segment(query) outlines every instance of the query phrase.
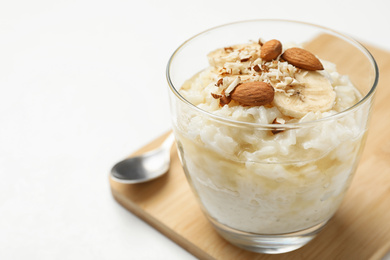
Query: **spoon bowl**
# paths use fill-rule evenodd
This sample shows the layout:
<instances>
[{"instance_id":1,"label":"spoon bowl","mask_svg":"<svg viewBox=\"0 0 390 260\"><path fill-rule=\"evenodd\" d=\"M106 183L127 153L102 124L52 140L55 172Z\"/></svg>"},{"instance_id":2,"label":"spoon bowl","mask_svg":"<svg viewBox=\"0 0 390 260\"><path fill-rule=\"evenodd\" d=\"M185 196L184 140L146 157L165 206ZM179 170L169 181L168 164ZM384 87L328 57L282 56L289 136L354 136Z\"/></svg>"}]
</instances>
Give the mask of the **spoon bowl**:
<instances>
[{"instance_id":1,"label":"spoon bowl","mask_svg":"<svg viewBox=\"0 0 390 260\"><path fill-rule=\"evenodd\" d=\"M125 183L132 184L145 182L153 180L159 177L164 174L169 170L170 164L170 153L171 147L175 139L173 133L170 133L166 138L162 144L157 148L153 150L140 155L128 158L121 161L114 165L111 171L110 177L114 180L121 183Z\"/></svg>"}]
</instances>

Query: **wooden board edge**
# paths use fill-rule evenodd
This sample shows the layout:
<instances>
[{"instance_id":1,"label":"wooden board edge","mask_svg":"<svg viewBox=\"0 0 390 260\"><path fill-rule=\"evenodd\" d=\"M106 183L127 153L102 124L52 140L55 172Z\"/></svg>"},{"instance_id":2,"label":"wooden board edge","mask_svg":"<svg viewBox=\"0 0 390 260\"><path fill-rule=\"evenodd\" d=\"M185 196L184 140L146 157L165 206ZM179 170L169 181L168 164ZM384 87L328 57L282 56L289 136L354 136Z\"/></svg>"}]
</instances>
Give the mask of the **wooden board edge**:
<instances>
[{"instance_id":1,"label":"wooden board edge","mask_svg":"<svg viewBox=\"0 0 390 260\"><path fill-rule=\"evenodd\" d=\"M370 260L383 260L390 259L390 240L389 242L374 254L368 259ZM388 258L383 258L386 256Z\"/></svg>"},{"instance_id":2,"label":"wooden board edge","mask_svg":"<svg viewBox=\"0 0 390 260\"><path fill-rule=\"evenodd\" d=\"M146 212L140 209L139 206L127 199L120 193L115 190L111 184L111 192L114 199L122 206L139 218L154 228L168 238L191 254L200 259L215 260L212 256L208 254L186 239L172 229L168 227ZM110 180L110 182L114 180Z\"/></svg>"}]
</instances>

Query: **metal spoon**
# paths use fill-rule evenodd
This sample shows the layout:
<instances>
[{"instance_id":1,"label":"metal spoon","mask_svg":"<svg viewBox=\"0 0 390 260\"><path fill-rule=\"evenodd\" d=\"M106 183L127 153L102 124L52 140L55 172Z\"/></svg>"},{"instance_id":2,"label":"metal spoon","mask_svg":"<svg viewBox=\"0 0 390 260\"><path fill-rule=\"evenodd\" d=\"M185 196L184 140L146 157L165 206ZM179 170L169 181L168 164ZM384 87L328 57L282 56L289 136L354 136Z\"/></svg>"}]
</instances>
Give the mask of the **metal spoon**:
<instances>
[{"instance_id":1,"label":"metal spoon","mask_svg":"<svg viewBox=\"0 0 390 260\"><path fill-rule=\"evenodd\" d=\"M132 184L146 182L155 179L160 176L164 174L168 171L170 164L170 150L173 143L175 139L173 133L170 133L166 138L162 144L157 148L153 150L137 156L131 157L122 161L121 161L114 165L111 171L111 178L117 182L126 183Z\"/></svg>"}]
</instances>

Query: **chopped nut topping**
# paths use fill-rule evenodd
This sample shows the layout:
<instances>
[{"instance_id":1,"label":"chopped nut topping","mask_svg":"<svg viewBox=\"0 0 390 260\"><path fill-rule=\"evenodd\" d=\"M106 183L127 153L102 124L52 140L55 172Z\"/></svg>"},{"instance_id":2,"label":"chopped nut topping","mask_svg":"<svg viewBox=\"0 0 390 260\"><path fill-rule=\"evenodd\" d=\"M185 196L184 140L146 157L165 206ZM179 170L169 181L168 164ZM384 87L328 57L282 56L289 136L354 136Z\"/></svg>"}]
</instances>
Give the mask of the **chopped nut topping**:
<instances>
[{"instance_id":1,"label":"chopped nut topping","mask_svg":"<svg viewBox=\"0 0 390 260\"><path fill-rule=\"evenodd\" d=\"M266 72L270 71L269 70L269 66L268 68L264 63L262 66L261 64L261 70L265 71Z\"/></svg>"},{"instance_id":2,"label":"chopped nut topping","mask_svg":"<svg viewBox=\"0 0 390 260\"><path fill-rule=\"evenodd\" d=\"M223 106L230 103L231 101L231 97L229 97L225 95L225 91L223 89L222 94L222 98L221 96L219 105L222 106Z\"/></svg>"},{"instance_id":3,"label":"chopped nut topping","mask_svg":"<svg viewBox=\"0 0 390 260\"><path fill-rule=\"evenodd\" d=\"M212 97L216 99L218 99L222 97L222 95L213 93L211 93Z\"/></svg>"},{"instance_id":4,"label":"chopped nut topping","mask_svg":"<svg viewBox=\"0 0 390 260\"><path fill-rule=\"evenodd\" d=\"M258 43L254 42L247 44L239 44L215 50L208 55L209 63L217 70L217 77L215 80L214 85L219 88L212 97L220 100L220 105L229 104L230 100L226 99L237 86L242 83L258 81L267 83L273 87L275 92L284 94L290 97L296 95L303 101L304 97L297 89L303 87L296 78L296 73L300 73L301 69L292 64L284 59L282 55L278 55L268 61L261 57L262 47L264 53L267 46L270 48L270 43L277 40L272 40L265 43L260 38ZM224 94L220 93L224 90Z\"/></svg>"},{"instance_id":5,"label":"chopped nut topping","mask_svg":"<svg viewBox=\"0 0 390 260\"><path fill-rule=\"evenodd\" d=\"M272 123L273 124L285 124L285 120L281 118L275 118ZM274 135L280 133L284 131L286 129L280 128L275 128L272 130L271 131Z\"/></svg>"},{"instance_id":6,"label":"chopped nut topping","mask_svg":"<svg viewBox=\"0 0 390 260\"><path fill-rule=\"evenodd\" d=\"M216 99L219 99L220 103L219 104L221 107L225 105L230 103L231 99L231 97L227 97L225 94L225 93L224 89L221 94L219 94L211 93L212 97Z\"/></svg>"},{"instance_id":7,"label":"chopped nut topping","mask_svg":"<svg viewBox=\"0 0 390 260\"><path fill-rule=\"evenodd\" d=\"M253 67L253 68L256 72L260 72L261 70L260 66L258 64Z\"/></svg>"},{"instance_id":8,"label":"chopped nut topping","mask_svg":"<svg viewBox=\"0 0 390 260\"><path fill-rule=\"evenodd\" d=\"M240 77L236 77L236 79L234 79L234 81L227 87L225 92L228 97L230 93L234 90L236 86L240 83L241 79Z\"/></svg>"},{"instance_id":9,"label":"chopped nut topping","mask_svg":"<svg viewBox=\"0 0 390 260\"><path fill-rule=\"evenodd\" d=\"M245 62L250 60L252 57L253 56L251 56L241 59L241 62Z\"/></svg>"},{"instance_id":10,"label":"chopped nut topping","mask_svg":"<svg viewBox=\"0 0 390 260\"><path fill-rule=\"evenodd\" d=\"M223 78L221 78L217 81L216 86L221 86L223 83Z\"/></svg>"}]
</instances>

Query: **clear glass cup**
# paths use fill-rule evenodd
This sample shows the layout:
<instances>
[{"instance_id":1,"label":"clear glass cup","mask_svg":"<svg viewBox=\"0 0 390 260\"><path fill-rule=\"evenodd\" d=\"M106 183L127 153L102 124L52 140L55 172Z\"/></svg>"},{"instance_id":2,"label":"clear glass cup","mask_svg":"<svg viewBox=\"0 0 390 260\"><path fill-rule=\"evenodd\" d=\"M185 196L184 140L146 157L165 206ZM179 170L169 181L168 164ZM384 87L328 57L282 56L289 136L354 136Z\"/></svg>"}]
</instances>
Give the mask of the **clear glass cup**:
<instances>
[{"instance_id":1,"label":"clear glass cup","mask_svg":"<svg viewBox=\"0 0 390 260\"><path fill-rule=\"evenodd\" d=\"M296 250L312 240L334 214L344 197L357 167L365 142L374 94L378 79L378 70L375 60L367 50L354 39L329 29L306 23L281 20L251 20L219 26L201 33L184 42L173 54L167 66L167 78L169 86L172 122L180 158L188 181L205 214L220 235L233 244L242 248L256 252L276 254ZM179 91L185 82L208 66L207 54L215 49L259 39L260 38L299 43L323 59L336 64L338 72L349 77L362 96L361 100L353 106L339 113L317 120L284 125L248 123L225 118L200 109L184 98ZM276 136L270 133L275 129L284 131ZM261 146L253 146L257 142L263 142Z\"/></svg>"}]
</instances>

